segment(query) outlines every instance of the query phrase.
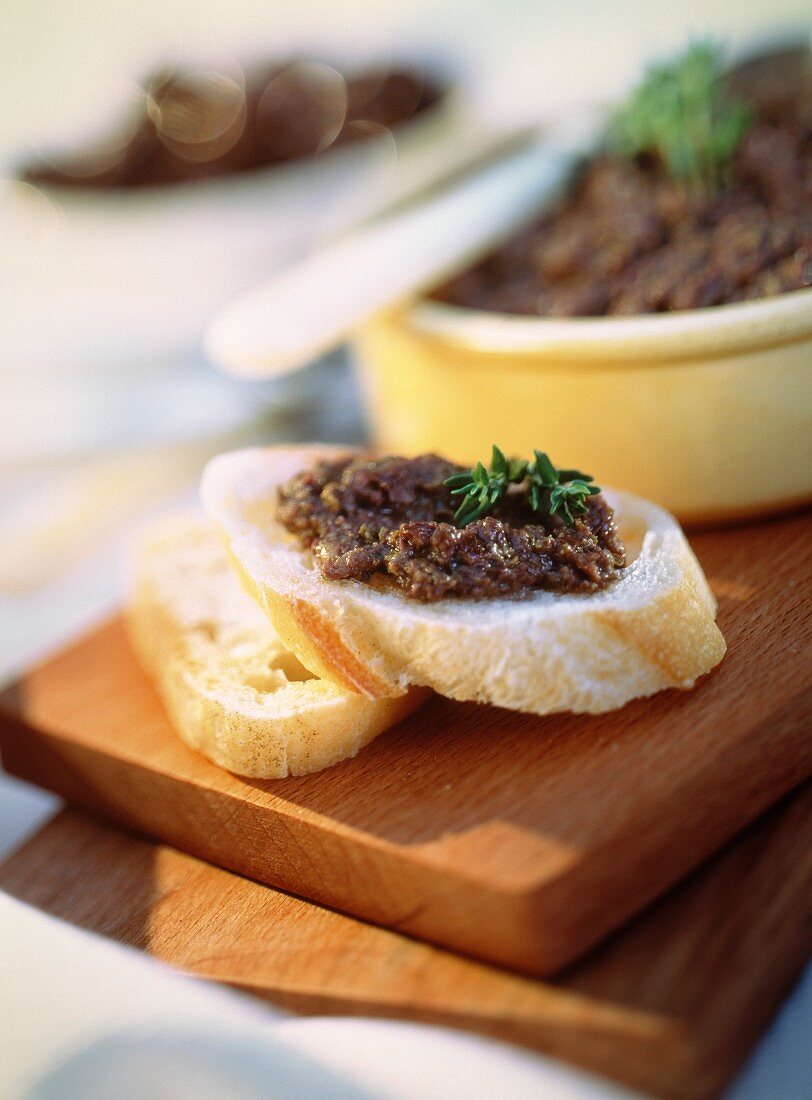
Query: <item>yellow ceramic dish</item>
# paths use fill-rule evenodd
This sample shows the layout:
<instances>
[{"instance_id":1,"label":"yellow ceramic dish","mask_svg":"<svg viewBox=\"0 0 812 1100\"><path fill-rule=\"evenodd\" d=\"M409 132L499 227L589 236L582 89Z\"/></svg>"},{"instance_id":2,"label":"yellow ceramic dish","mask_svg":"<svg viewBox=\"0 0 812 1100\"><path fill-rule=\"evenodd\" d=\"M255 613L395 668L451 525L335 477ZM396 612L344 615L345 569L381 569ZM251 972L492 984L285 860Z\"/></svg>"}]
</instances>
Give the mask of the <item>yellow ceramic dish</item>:
<instances>
[{"instance_id":1,"label":"yellow ceramic dish","mask_svg":"<svg viewBox=\"0 0 812 1100\"><path fill-rule=\"evenodd\" d=\"M488 458L493 441L510 453L529 455L535 447L548 451L558 465L584 468L601 483L633 491L660 503L688 522L714 522L771 512L812 501L812 288L764 300L668 314L623 318L542 319L495 314L426 301L375 320L359 336L359 359L376 441L384 452L409 454L433 449L462 462Z\"/></svg>"}]
</instances>

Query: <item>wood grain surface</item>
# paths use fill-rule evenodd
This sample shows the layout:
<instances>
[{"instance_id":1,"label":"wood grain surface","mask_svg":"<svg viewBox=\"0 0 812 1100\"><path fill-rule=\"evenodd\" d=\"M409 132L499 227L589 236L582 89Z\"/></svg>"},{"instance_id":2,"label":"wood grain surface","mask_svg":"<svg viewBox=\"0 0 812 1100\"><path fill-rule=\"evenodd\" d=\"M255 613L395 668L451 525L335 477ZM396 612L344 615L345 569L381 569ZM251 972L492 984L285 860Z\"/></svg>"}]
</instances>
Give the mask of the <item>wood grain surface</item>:
<instances>
[{"instance_id":1,"label":"wood grain surface","mask_svg":"<svg viewBox=\"0 0 812 1100\"><path fill-rule=\"evenodd\" d=\"M812 785L781 803L701 869L616 936L552 982L529 979L442 951L223 871L177 851L97 823L75 811L64 811L0 868L0 886L17 897L67 921L141 949L184 970L235 986L297 1012L376 1015L444 1024L482 1033L544 1051L658 1095L681 1100L701 1100L716 1095L743 1059L812 948Z\"/></svg>"},{"instance_id":2,"label":"wood grain surface","mask_svg":"<svg viewBox=\"0 0 812 1100\"><path fill-rule=\"evenodd\" d=\"M246 780L226 773L185 747L171 732L154 693L132 658L120 622L112 622L27 676L5 697L0 739L7 769L204 859L367 919L529 973L546 974L573 960L684 875L812 771L809 547L812 543L812 521L808 515L698 536L693 542L720 601L719 620L730 647L723 664L689 693L670 691L601 717L563 715L542 719L437 698L350 761L308 777L271 781Z\"/></svg>"}]
</instances>

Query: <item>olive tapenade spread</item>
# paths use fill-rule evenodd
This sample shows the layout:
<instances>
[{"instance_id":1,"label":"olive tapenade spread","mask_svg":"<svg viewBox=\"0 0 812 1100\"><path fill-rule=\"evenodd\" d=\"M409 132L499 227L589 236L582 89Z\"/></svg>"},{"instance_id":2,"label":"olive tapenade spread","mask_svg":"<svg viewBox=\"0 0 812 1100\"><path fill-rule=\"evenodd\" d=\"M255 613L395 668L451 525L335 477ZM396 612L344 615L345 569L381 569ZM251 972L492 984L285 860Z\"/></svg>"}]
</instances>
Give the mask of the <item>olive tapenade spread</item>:
<instances>
[{"instance_id":1,"label":"olive tapenade spread","mask_svg":"<svg viewBox=\"0 0 812 1100\"><path fill-rule=\"evenodd\" d=\"M794 50L750 62L727 74L727 85L752 114L752 122L731 159L728 185L714 194L680 184L657 156L627 157L604 151L581 165L562 199L534 223L435 292L434 297L454 305L513 314L557 317L642 314L698 308L771 296L812 286L812 65L808 51Z\"/></svg>"},{"instance_id":2,"label":"olive tapenade spread","mask_svg":"<svg viewBox=\"0 0 812 1100\"><path fill-rule=\"evenodd\" d=\"M352 459L318 465L297 475L279 490L277 519L312 551L323 577L336 580L357 579L368 583L390 585L409 598L426 602L449 598L524 597L539 589L587 594L608 586L625 562L624 549L615 526L612 510L602 495L590 496L584 512L568 524L558 516L541 516L531 508L526 491L514 485L486 515L460 528L453 522L458 501L444 482L464 469L433 454L410 458Z\"/></svg>"}]
</instances>

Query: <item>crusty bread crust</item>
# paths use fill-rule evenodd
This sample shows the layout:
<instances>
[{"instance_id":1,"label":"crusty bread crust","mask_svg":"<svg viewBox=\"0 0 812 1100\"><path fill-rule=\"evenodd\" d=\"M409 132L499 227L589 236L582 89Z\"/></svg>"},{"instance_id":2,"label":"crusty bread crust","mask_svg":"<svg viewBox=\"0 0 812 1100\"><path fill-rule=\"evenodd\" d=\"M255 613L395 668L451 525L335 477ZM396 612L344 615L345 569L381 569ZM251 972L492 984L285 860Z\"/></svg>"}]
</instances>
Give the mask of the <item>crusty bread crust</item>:
<instances>
[{"instance_id":1,"label":"crusty bread crust","mask_svg":"<svg viewBox=\"0 0 812 1100\"><path fill-rule=\"evenodd\" d=\"M183 740L217 764L236 773L257 778L274 778L310 773L355 755L363 746L414 709L426 694L419 691L394 699L371 700L310 675L284 645L268 619L244 591L212 524L199 517L183 515L163 519L141 534L133 556L133 578L126 613L129 636L139 660L156 685L174 727Z\"/></svg>"},{"instance_id":2,"label":"crusty bread crust","mask_svg":"<svg viewBox=\"0 0 812 1100\"><path fill-rule=\"evenodd\" d=\"M251 448L213 458L203 474L202 495L206 511L221 528L249 591L266 611L287 646L315 673L371 698L401 695L412 685L425 685L454 699L479 701L537 714L565 711L600 713L669 687L689 688L721 660L727 647L714 619L716 604L706 579L677 522L661 508L628 494L606 491L633 559L609 588L590 596L540 592L525 600L444 601L422 605L393 590L383 591L357 581L330 582L321 577L311 557L274 518L277 487L321 458L333 458L349 450L315 445L307 447Z\"/></svg>"}]
</instances>

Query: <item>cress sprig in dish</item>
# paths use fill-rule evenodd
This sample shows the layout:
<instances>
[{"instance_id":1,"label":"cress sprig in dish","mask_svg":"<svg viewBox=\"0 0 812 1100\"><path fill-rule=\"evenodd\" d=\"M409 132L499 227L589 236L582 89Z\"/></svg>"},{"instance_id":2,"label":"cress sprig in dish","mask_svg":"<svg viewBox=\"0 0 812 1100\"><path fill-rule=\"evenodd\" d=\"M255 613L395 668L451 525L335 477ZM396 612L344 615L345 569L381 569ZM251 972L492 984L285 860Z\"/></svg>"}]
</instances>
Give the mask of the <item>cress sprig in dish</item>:
<instances>
[{"instance_id":1,"label":"cress sprig in dish","mask_svg":"<svg viewBox=\"0 0 812 1100\"><path fill-rule=\"evenodd\" d=\"M600 493L600 488L594 484L592 476L575 469L557 469L545 453L535 450L533 462L514 458L508 460L498 446L493 445L490 470L480 461L469 471L453 475L443 481L453 496L463 497L454 515L455 523L461 528L488 513L505 494L511 484L527 483L527 495L531 508L544 517L560 516L567 524L573 523L576 516L584 514L587 510L587 497Z\"/></svg>"},{"instance_id":2,"label":"cress sprig in dish","mask_svg":"<svg viewBox=\"0 0 812 1100\"><path fill-rule=\"evenodd\" d=\"M643 80L612 118L607 135L610 150L622 156L633 157L645 152L659 156L672 178L696 190L711 194L719 192L727 183L732 157L753 120L753 113L744 103L736 101L725 89L723 50L713 40L693 43L671 62L650 66Z\"/></svg>"}]
</instances>

